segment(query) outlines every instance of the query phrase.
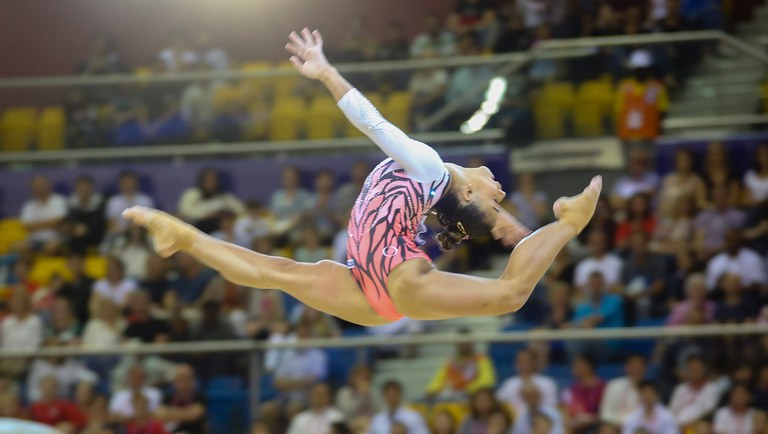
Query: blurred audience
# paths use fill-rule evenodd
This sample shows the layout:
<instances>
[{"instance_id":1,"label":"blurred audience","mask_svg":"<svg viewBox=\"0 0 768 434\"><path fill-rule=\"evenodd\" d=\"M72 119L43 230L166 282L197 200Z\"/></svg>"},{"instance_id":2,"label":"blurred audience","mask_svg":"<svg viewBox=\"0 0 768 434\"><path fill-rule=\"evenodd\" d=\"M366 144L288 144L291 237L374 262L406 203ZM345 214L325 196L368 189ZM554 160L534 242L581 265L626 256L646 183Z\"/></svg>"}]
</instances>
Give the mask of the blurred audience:
<instances>
[{"instance_id":1,"label":"blurred audience","mask_svg":"<svg viewBox=\"0 0 768 434\"><path fill-rule=\"evenodd\" d=\"M430 432L426 423L419 413L407 407L403 401L403 388L402 384L394 380L388 380L382 385L381 389L384 405L384 409L373 417L369 428L366 434L390 434L395 432L395 424L403 424L399 429L401 433L414 434L429 434Z\"/></svg>"},{"instance_id":2,"label":"blurred audience","mask_svg":"<svg viewBox=\"0 0 768 434\"><path fill-rule=\"evenodd\" d=\"M36 251L40 251L50 254L57 251L64 239L65 219L68 213L67 201L61 195L54 193L49 181L45 177L38 175L33 178L31 184L31 192L32 198L24 203L19 217L28 234L24 248Z\"/></svg>"},{"instance_id":3,"label":"blurred audience","mask_svg":"<svg viewBox=\"0 0 768 434\"><path fill-rule=\"evenodd\" d=\"M493 388L496 382L495 370L491 361L485 354L477 352L471 341L470 329L460 329L459 334L466 337L466 341L457 344L454 355L443 363L443 364L434 375L427 388L426 392L428 401L463 401L476 391L483 388Z\"/></svg>"}]
</instances>

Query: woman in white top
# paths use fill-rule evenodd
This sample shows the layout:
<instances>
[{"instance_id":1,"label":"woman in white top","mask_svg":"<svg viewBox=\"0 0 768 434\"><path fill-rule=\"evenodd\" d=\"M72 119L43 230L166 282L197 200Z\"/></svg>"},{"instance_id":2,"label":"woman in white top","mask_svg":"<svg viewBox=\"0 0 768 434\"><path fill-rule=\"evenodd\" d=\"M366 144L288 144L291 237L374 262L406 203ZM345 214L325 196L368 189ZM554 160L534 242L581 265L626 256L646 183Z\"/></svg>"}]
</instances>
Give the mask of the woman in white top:
<instances>
[{"instance_id":1,"label":"woman in white top","mask_svg":"<svg viewBox=\"0 0 768 434\"><path fill-rule=\"evenodd\" d=\"M95 308L95 300L99 298L107 298L117 305L121 309L126 307L130 295L138 289L136 281L126 276L124 263L118 258L110 256L107 260L107 270L105 278L97 280L93 286L93 294L89 303L92 313Z\"/></svg>"},{"instance_id":2,"label":"woman in white top","mask_svg":"<svg viewBox=\"0 0 768 434\"><path fill-rule=\"evenodd\" d=\"M768 143L763 143L756 150L754 160L755 166L745 173L744 178L744 182L747 192L745 200L746 205L753 205L762 201L768 198Z\"/></svg>"},{"instance_id":3,"label":"woman in white top","mask_svg":"<svg viewBox=\"0 0 768 434\"><path fill-rule=\"evenodd\" d=\"M686 149L678 149L675 154L675 169L663 178L661 190L659 196L659 213L662 218L671 215L675 205L680 198L686 196L694 196L698 208L703 208L707 205L706 188L705 184L701 177L694 172L694 168L693 155L691 151Z\"/></svg>"},{"instance_id":4,"label":"woman in white top","mask_svg":"<svg viewBox=\"0 0 768 434\"><path fill-rule=\"evenodd\" d=\"M154 255L152 248L145 229L143 227L135 225L130 225L125 232L117 237L112 244L111 249L112 254L120 259L125 266L126 274L129 277L140 281L145 279L147 275L147 264L150 257Z\"/></svg>"},{"instance_id":5,"label":"woman in white top","mask_svg":"<svg viewBox=\"0 0 768 434\"><path fill-rule=\"evenodd\" d=\"M717 410L715 414L713 430L715 434L751 434L761 432L765 432L765 415L750 407L751 397L749 386L743 383L738 383L732 386L729 400L729 404Z\"/></svg>"},{"instance_id":6,"label":"woman in white top","mask_svg":"<svg viewBox=\"0 0 768 434\"><path fill-rule=\"evenodd\" d=\"M111 300L104 298L100 298L95 302L94 311L94 315L86 324L82 337L82 346L85 348L106 348L112 346L117 345L120 341L125 324L116 305Z\"/></svg>"},{"instance_id":7,"label":"woman in white top","mask_svg":"<svg viewBox=\"0 0 768 434\"><path fill-rule=\"evenodd\" d=\"M184 219L197 227L204 232L209 233L218 229L218 214L224 211L228 211L238 215L242 214L245 210L243 203L236 197L223 189L220 173L216 169L208 168L201 171L198 178L197 186L188 189L182 194L179 204L179 212Z\"/></svg>"}]
</instances>

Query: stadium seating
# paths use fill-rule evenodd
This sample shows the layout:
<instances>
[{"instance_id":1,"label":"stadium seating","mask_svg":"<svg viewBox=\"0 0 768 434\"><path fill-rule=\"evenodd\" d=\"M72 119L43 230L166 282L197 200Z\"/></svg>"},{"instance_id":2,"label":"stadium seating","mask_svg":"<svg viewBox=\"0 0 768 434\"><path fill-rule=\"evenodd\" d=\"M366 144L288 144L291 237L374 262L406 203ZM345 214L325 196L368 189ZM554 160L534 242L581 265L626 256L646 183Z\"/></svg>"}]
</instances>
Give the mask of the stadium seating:
<instances>
[{"instance_id":1,"label":"stadium seating","mask_svg":"<svg viewBox=\"0 0 768 434\"><path fill-rule=\"evenodd\" d=\"M337 109L335 101L331 98L326 96L313 99L310 104L308 113L306 138L311 139L325 139L335 137L340 127L345 120L343 114Z\"/></svg>"},{"instance_id":2,"label":"stadium seating","mask_svg":"<svg viewBox=\"0 0 768 434\"><path fill-rule=\"evenodd\" d=\"M551 83L545 85L534 95L533 110L536 127L537 136L542 139L546 139L559 138L565 136L567 131L567 124L570 120L575 98L573 85L569 83Z\"/></svg>"},{"instance_id":3,"label":"stadium seating","mask_svg":"<svg viewBox=\"0 0 768 434\"><path fill-rule=\"evenodd\" d=\"M301 137L301 135L305 128L307 119L307 110L303 100L296 98L282 98L273 106L270 114L269 127L269 140L295 140Z\"/></svg>"},{"instance_id":4,"label":"stadium seating","mask_svg":"<svg viewBox=\"0 0 768 434\"><path fill-rule=\"evenodd\" d=\"M581 84L576 94L573 115L574 129L577 136L598 136L606 134L606 120L611 118L613 103L613 92L612 83L605 81L590 81Z\"/></svg>"},{"instance_id":5,"label":"stadium seating","mask_svg":"<svg viewBox=\"0 0 768 434\"><path fill-rule=\"evenodd\" d=\"M3 151L20 151L28 149L32 143L34 138L37 121L37 110L33 107L19 107L7 109L0 120L0 146Z\"/></svg>"},{"instance_id":6,"label":"stadium seating","mask_svg":"<svg viewBox=\"0 0 768 434\"><path fill-rule=\"evenodd\" d=\"M7 254L12 246L26 239L27 235L24 225L17 219L5 219L0 221L0 255Z\"/></svg>"},{"instance_id":7,"label":"stadium seating","mask_svg":"<svg viewBox=\"0 0 768 434\"><path fill-rule=\"evenodd\" d=\"M407 92L395 92L390 94L386 101L381 107L381 111L384 117L404 131L409 131L411 99L411 93Z\"/></svg>"},{"instance_id":8,"label":"stadium seating","mask_svg":"<svg viewBox=\"0 0 768 434\"><path fill-rule=\"evenodd\" d=\"M37 128L37 143L38 149L45 150L56 150L64 148L65 142L65 130L66 124L64 111L62 107L47 107L42 111Z\"/></svg>"}]
</instances>

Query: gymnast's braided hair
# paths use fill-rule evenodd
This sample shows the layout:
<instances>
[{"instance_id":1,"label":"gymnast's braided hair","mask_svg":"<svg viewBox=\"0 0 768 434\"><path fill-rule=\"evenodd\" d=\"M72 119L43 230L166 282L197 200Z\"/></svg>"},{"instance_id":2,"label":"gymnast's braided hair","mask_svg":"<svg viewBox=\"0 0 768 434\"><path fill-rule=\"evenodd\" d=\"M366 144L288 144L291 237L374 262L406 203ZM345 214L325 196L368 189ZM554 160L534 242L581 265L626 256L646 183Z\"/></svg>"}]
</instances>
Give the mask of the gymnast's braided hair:
<instances>
[{"instance_id":1,"label":"gymnast's braided hair","mask_svg":"<svg viewBox=\"0 0 768 434\"><path fill-rule=\"evenodd\" d=\"M462 204L457 193L453 192L449 192L440 199L435 205L432 210L436 215L443 228L441 232L437 234L436 238L442 251L448 251L465 240L484 235L490 232L492 228L488 222L488 218L475 203Z\"/></svg>"}]
</instances>

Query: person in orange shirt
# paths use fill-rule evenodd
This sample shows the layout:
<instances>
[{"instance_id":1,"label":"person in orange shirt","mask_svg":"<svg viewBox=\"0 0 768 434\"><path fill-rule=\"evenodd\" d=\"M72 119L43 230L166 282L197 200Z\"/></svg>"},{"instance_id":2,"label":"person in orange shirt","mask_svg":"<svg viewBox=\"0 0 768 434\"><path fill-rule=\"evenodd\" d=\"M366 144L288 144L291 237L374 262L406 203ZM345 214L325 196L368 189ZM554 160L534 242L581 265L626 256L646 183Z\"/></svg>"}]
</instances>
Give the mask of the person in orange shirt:
<instances>
[{"instance_id":1,"label":"person in orange shirt","mask_svg":"<svg viewBox=\"0 0 768 434\"><path fill-rule=\"evenodd\" d=\"M645 50L635 50L630 57L629 64L631 71L631 76L621 81L617 87L616 108L616 127L619 139L628 144L627 149L637 147L631 145L638 145L643 148L648 148L661 133L661 123L669 107L669 98L665 84L652 76L651 68L653 60L651 54Z\"/></svg>"},{"instance_id":2,"label":"person in orange shirt","mask_svg":"<svg viewBox=\"0 0 768 434\"><path fill-rule=\"evenodd\" d=\"M437 371L427 388L427 400L452 401L460 401L465 399L476 390L486 387L494 388L496 381L495 370L491 361L486 355L477 352L468 337L467 340L456 344L456 354L447 360ZM460 329L459 333L466 336L471 332L467 329Z\"/></svg>"}]
</instances>

